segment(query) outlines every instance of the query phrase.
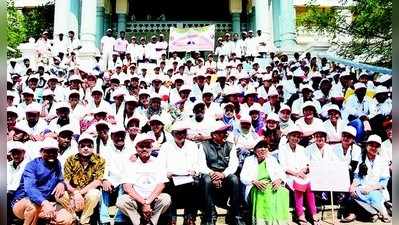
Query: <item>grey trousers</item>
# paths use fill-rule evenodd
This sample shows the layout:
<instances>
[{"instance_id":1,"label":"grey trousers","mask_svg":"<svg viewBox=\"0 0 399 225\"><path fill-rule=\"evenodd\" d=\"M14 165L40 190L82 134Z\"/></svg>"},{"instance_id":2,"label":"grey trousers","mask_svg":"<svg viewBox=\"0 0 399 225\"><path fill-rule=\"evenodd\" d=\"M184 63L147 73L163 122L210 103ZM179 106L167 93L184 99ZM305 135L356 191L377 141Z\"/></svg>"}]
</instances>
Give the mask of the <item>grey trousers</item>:
<instances>
[{"instance_id":1,"label":"grey trousers","mask_svg":"<svg viewBox=\"0 0 399 225\"><path fill-rule=\"evenodd\" d=\"M123 213L129 217L133 225L140 225L140 220L141 216L139 210L139 204L128 195L124 194L118 198L116 204L116 205L121 211ZM165 212L169 207L171 203L171 196L165 193L161 193L154 201L153 214L150 220L151 220L152 224L156 225L158 222L160 215Z\"/></svg>"}]
</instances>

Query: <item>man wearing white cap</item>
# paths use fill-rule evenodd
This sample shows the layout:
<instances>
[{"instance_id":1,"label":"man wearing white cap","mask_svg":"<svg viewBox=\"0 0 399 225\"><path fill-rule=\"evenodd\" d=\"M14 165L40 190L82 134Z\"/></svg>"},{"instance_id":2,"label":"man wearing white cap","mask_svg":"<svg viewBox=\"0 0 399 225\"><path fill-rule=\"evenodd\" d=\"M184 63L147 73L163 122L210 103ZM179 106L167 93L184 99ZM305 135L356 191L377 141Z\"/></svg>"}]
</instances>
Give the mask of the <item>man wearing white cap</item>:
<instances>
[{"instance_id":1,"label":"man wearing white cap","mask_svg":"<svg viewBox=\"0 0 399 225\"><path fill-rule=\"evenodd\" d=\"M93 213L94 209L97 205L99 201L101 192L97 188L101 186L101 182L104 176L105 164L105 160L99 155L94 153L94 141L93 137L86 133L83 133L79 138L78 144L79 152L67 158L64 168L64 182L69 195L62 198L69 203L69 206L76 212L82 212L79 218L79 224L86 225L90 224L90 219Z\"/></svg>"},{"instance_id":2,"label":"man wearing white cap","mask_svg":"<svg viewBox=\"0 0 399 225\"><path fill-rule=\"evenodd\" d=\"M100 209L100 223L109 223L111 220L108 208L114 204L115 204L117 197L123 193L122 188L122 180L125 175L126 170L124 170L123 163L124 161L129 159L134 153L132 146L128 146L125 144L126 132L124 126L120 125L113 125L110 129L112 143L105 149L100 153L102 157L106 160L105 172L104 179L102 183L103 188ZM126 219L119 210L115 213L114 221L118 223L122 222L126 222Z\"/></svg>"},{"instance_id":3,"label":"man wearing white cap","mask_svg":"<svg viewBox=\"0 0 399 225\"><path fill-rule=\"evenodd\" d=\"M25 119L21 121L22 123L26 124L29 128L30 134L34 140L39 141L37 140L42 140L41 135L43 135L48 126L44 119L40 118L40 113L42 109L40 104L38 103L33 103L29 105L28 105L25 111Z\"/></svg>"},{"instance_id":4,"label":"man wearing white cap","mask_svg":"<svg viewBox=\"0 0 399 225\"><path fill-rule=\"evenodd\" d=\"M182 205L185 210L185 221L188 225L188 220L195 221L195 219L197 208L195 203L198 202L197 196L199 191L198 182L194 182L194 179L197 179L199 175L198 145L187 139L187 135L190 124L183 121L177 121L172 125L171 132L174 139L163 144L159 152L158 158L162 168L165 168L169 182L166 186L166 192L171 195L172 200L170 217L169 219L172 223L176 223L176 209L177 205ZM179 183L180 176L185 176L187 181L183 183Z\"/></svg>"},{"instance_id":5,"label":"man wearing white cap","mask_svg":"<svg viewBox=\"0 0 399 225\"><path fill-rule=\"evenodd\" d=\"M313 88L309 85L302 85L301 83L300 88L302 95L303 96L299 98L293 102L292 107L292 114L297 118L303 116L303 112L302 107L305 102L310 101L312 102L316 110L316 112L318 115L321 111L321 106L319 102L317 100L313 99Z\"/></svg>"},{"instance_id":6,"label":"man wearing white cap","mask_svg":"<svg viewBox=\"0 0 399 225\"><path fill-rule=\"evenodd\" d=\"M355 89L355 94L350 96L346 101L343 106L343 110L345 110L348 116L348 120L350 121L356 118L366 117L370 114L371 98L367 96L366 95L367 88L366 87L363 83L357 83L354 85Z\"/></svg>"},{"instance_id":7,"label":"man wearing white cap","mask_svg":"<svg viewBox=\"0 0 399 225\"><path fill-rule=\"evenodd\" d=\"M69 104L70 108L70 114L71 118L73 118L79 121L84 118L85 115L89 113L87 109L86 105L82 104L80 100L80 95L79 91L75 90L71 91L70 91L67 96L67 100Z\"/></svg>"},{"instance_id":8,"label":"man wearing white cap","mask_svg":"<svg viewBox=\"0 0 399 225\"><path fill-rule=\"evenodd\" d=\"M330 104L327 108L326 110L328 115L328 119L325 121L323 123L327 133L327 142L330 144L336 144L341 142L341 135L342 129L346 126L346 122L344 122L341 118L341 111L337 105L335 104Z\"/></svg>"},{"instance_id":9,"label":"man wearing white cap","mask_svg":"<svg viewBox=\"0 0 399 225\"><path fill-rule=\"evenodd\" d=\"M155 158L151 156L153 137L145 134L139 134L136 138L137 141L135 146L137 154L137 159L134 161L124 160L124 171L130 171L132 172L123 177L122 181L124 194L117 198L116 205L123 213L129 217L133 225L143 224L141 222L147 223L158 224L159 217L163 213L165 213L171 203L171 199L169 195L161 192L165 189L165 183L168 182L165 169Z\"/></svg>"},{"instance_id":10,"label":"man wearing white cap","mask_svg":"<svg viewBox=\"0 0 399 225\"><path fill-rule=\"evenodd\" d=\"M219 104L214 101L214 93L211 87L209 86L203 90L202 99L205 105L205 113L204 117L207 118L214 120L215 119L222 116L223 112Z\"/></svg>"},{"instance_id":11,"label":"man wearing white cap","mask_svg":"<svg viewBox=\"0 0 399 225\"><path fill-rule=\"evenodd\" d=\"M162 55L167 53L168 45L168 44L164 39L164 35L162 34L159 35L159 40L156 42L155 49L157 53L157 59L160 59Z\"/></svg>"},{"instance_id":12,"label":"man wearing white cap","mask_svg":"<svg viewBox=\"0 0 399 225\"><path fill-rule=\"evenodd\" d=\"M101 39L101 43L100 52L103 56L103 59L105 64L105 68L109 69L109 65L111 61L111 55L114 50L114 46L115 42L116 41L114 37L112 37L112 29L107 29L106 36L103 36Z\"/></svg>"},{"instance_id":13,"label":"man wearing white cap","mask_svg":"<svg viewBox=\"0 0 399 225\"><path fill-rule=\"evenodd\" d=\"M58 160L60 161L62 167L64 168L64 166L66 159L70 156L78 153L78 149L76 141L74 137L74 130L77 128L70 125L66 125L56 130L59 150Z\"/></svg>"},{"instance_id":14,"label":"man wearing white cap","mask_svg":"<svg viewBox=\"0 0 399 225\"><path fill-rule=\"evenodd\" d=\"M97 87L94 87L91 93L92 99L89 100L88 102L89 102L87 106L88 110L91 111L95 110L96 108L100 108L105 109L108 114L112 113L111 107L109 103L103 99L104 95L104 93L101 87L99 86L95 86Z\"/></svg>"},{"instance_id":15,"label":"man wearing white cap","mask_svg":"<svg viewBox=\"0 0 399 225\"><path fill-rule=\"evenodd\" d=\"M60 204L55 202L55 200L59 200L65 193L65 186L62 174L62 168L60 163L57 158L58 145L57 141L51 138L47 138L42 142L42 146L40 151L42 156L30 161L26 166L21 179L19 186L16 191L12 203L13 212L19 219L23 219L25 224L36 224L38 219L41 218L57 224L66 225L70 225L74 222L74 218L72 214Z\"/></svg>"},{"instance_id":16,"label":"man wearing white cap","mask_svg":"<svg viewBox=\"0 0 399 225\"><path fill-rule=\"evenodd\" d=\"M204 213L203 222L205 224L213 224L212 214L216 203L215 198L216 195L223 196L223 201L230 197L230 207L229 212L231 224L235 225L239 225L243 224L239 210L240 205L239 198L240 200L239 182L238 177L234 174L237 170L238 166L238 158L234 144L226 141L227 135L227 130L229 126L218 120L214 125L211 133L212 139L202 143L200 146L199 154L200 172L202 173L201 186L203 187L201 196L204 198L204 207L201 211Z\"/></svg>"},{"instance_id":17,"label":"man wearing white cap","mask_svg":"<svg viewBox=\"0 0 399 225\"><path fill-rule=\"evenodd\" d=\"M22 102L17 105L17 108L21 115L25 114L25 110L27 106L33 102L34 102L34 98L35 94L33 90L28 87L27 87L23 89L22 94Z\"/></svg>"},{"instance_id":18,"label":"man wearing white cap","mask_svg":"<svg viewBox=\"0 0 399 225\"><path fill-rule=\"evenodd\" d=\"M150 42L146 44L145 49L145 58L150 60L150 63L157 63L157 58L158 60L156 48L157 38L155 35L153 35Z\"/></svg>"},{"instance_id":19,"label":"man wearing white cap","mask_svg":"<svg viewBox=\"0 0 399 225\"><path fill-rule=\"evenodd\" d=\"M49 122L48 129L54 132L64 126L69 125L70 125L75 128L74 130L76 134L80 134L79 125L80 127L79 121L74 118L73 119L70 115L70 107L68 103L66 102L60 102L56 104L55 109L56 114L54 118Z\"/></svg>"},{"instance_id":20,"label":"man wearing white cap","mask_svg":"<svg viewBox=\"0 0 399 225\"><path fill-rule=\"evenodd\" d=\"M195 142L199 143L208 139L210 139L210 128L212 123L216 122L214 118L207 118L205 117L206 113L206 109L205 104L203 101L200 100L193 103L193 114L191 118L187 118L186 124L190 124L190 128L188 132L188 139Z\"/></svg>"},{"instance_id":21,"label":"man wearing white cap","mask_svg":"<svg viewBox=\"0 0 399 225\"><path fill-rule=\"evenodd\" d=\"M15 190L18 188L22 174L28 161L25 156L26 148L27 146L20 142L16 142L12 141L7 143L8 154L12 160L7 163L7 220L9 225L13 218L15 217L11 209L11 202L14 196Z\"/></svg>"},{"instance_id":22,"label":"man wearing white cap","mask_svg":"<svg viewBox=\"0 0 399 225\"><path fill-rule=\"evenodd\" d=\"M373 118L378 115L386 116L392 113L392 99L388 97L389 91L385 86L380 85L375 88L376 93L371 101L370 108L370 113L369 118Z\"/></svg>"}]
</instances>

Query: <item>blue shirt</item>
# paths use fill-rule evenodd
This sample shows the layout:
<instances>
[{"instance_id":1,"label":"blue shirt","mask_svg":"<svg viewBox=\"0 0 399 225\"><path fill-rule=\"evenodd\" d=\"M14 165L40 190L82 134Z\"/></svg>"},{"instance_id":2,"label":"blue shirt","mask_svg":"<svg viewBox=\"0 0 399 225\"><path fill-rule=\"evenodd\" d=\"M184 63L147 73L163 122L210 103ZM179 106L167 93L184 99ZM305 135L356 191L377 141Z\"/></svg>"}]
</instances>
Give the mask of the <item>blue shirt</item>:
<instances>
[{"instance_id":1,"label":"blue shirt","mask_svg":"<svg viewBox=\"0 0 399 225\"><path fill-rule=\"evenodd\" d=\"M32 202L36 204L41 205L44 200L48 200L51 196L52 192L58 183L63 181L62 168L60 162L56 160L55 166L50 166L41 158L43 157L38 157L29 162L26 166L21 178L19 186L16 191L14 196L13 203L25 197L29 198Z\"/></svg>"}]
</instances>

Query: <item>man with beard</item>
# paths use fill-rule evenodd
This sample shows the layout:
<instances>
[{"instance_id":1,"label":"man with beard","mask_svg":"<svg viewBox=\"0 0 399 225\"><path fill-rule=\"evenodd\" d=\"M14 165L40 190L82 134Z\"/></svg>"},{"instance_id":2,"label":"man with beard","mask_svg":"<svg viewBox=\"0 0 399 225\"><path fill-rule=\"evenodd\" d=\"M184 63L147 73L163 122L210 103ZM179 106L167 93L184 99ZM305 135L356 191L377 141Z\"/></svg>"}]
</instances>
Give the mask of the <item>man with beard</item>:
<instances>
[{"instance_id":1,"label":"man with beard","mask_svg":"<svg viewBox=\"0 0 399 225\"><path fill-rule=\"evenodd\" d=\"M162 167L166 169L167 175L169 181L166 185L166 192L171 196L172 200L169 217L169 224L176 224L176 210L181 207L184 208L184 224L191 225L195 224L195 220L197 212L196 204L199 188L199 183L194 181L194 180L198 178L199 173L198 156L198 145L187 139L187 133L190 124L183 121L176 121L171 128L172 132L173 140L171 140L162 145L158 157ZM189 180L181 184L176 183L179 176L184 176Z\"/></svg>"},{"instance_id":2,"label":"man with beard","mask_svg":"<svg viewBox=\"0 0 399 225\"><path fill-rule=\"evenodd\" d=\"M112 143L101 152L101 156L106 160L105 174L104 179L102 183L102 197L100 207L100 223L107 224L111 222L108 208L113 205L114 205L118 197L123 193L122 184L122 180L124 175L126 171L123 167L123 161L130 158L134 154L134 150L129 146L125 145L126 132L124 127L120 125L116 125L110 128ZM114 218L115 224L118 224L126 222L125 216L118 210L117 210Z\"/></svg>"},{"instance_id":3,"label":"man with beard","mask_svg":"<svg viewBox=\"0 0 399 225\"><path fill-rule=\"evenodd\" d=\"M50 137L44 140L40 149L41 157L36 158L27 164L21 178L20 184L16 191L11 205L15 216L24 220L24 225L32 224L36 225L39 218L55 224L65 225L69 225L74 222L74 218L69 211L56 202L56 201L65 194L65 187L61 165L57 158L58 152L58 142Z\"/></svg>"},{"instance_id":4,"label":"man with beard","mask_svg":"<svg viewBox=\"0 0 399 225\"><path fill-rule=\"evenodd\" d=\"M121 195L117 200L116 205L123 213L129 217L133 225L146 224L158 224L159 217L166 211L171 203L171 199L169 195L161 192L166 188L164 183L168 182L166 175L165 168L162 167L158 160L151 156L153 137L146 134L141 134L135 139L137 140L136 145L137 159L134 161L124 160L124 171L133 171L123 178L123 190L125 194Z\"/></svg>"},{"instance_id":5,"label":"man with beard","mask_svg":"<svg viewBox=\"0 0 399 225\"><path fill-rule=\"evenodd\" d=\"M69 156L73 155L78 153L78 150L76 142L73 136L75 128L71 125L66 125L57 130L57 138L59 150L58 153L58 159L60 162L63 169L64 167L65 162Z\"/></svg>"},{"instance_id":6,"label":"man with beard","mask_svg":"<svg viewBox=\"0 0 399 225\"><path fill-rule=\"evenodd\" d=\"M201 183L202 191L201 195L204 200L202 212L204 213L203 222L205 224L215 224L214 217L215 205L227 205L227 199L229 199L230 204L228 215L229 224L236 225L244 224L240 215L239 208L240 210L240 194L238 177L234 173L236 172L238 165L238 161L236 149L233 143L226 141L228 125L223 124L223 122L219 121L213 124L211 135L212 139L204 142L200 145L199 158L200 171L202 174Z\"/></svg>"},{"instance_id":7,"label":"man with beard","mask_svg":"<svg viewBox=\"0 0 399 225\"><path fill-rule=\"evenodd\" d=\"M50 122L48 127L49 129L50 130L54 132L63 127L63 126L70 125L75 128L75 133L79 134L78 126L79 128L79 122L73 118L70 117L70 107L68 103L66 102L61 102L57 103L55 108L56 114L52 120Z\"/></svg>"},{"instance_id":8,"label":"man with beard","mask_svg":"<svg viewBox=\"0 0 399 225\"><path fill-rule=\"evenodd\" d=\"M68 208L76 212L82 212L79 218L79 223L82 225L86 225L90 224L90 219L93 213L94 209L97 205L100 198L100 192L97 188L101 185L101 180L103 179L105 166L105 160L99 155L94 153L94 141L93 137L86 133L84 133L79 138L78 145L79 149L78 153L70 156L65 163L64 172L65 185L69 195L64 195L63 198L68 204Z\"/></svg>"},{"instance_id":9,"label":"man with beard","mask_svg":"<svg viewBox=\"0 0 399 225\"><path fill-rule=\"evenodd\" d=\"M11 202L13 199L15 191L18 187L23 172L28 161L25 156L25 151L26 153L27 146L21 142L16 142L12 141L7 143L8 154L10 155L11 159L7 164L7 224L12 224L12 221L15 217L13 213L12 214Z\"/></svg>"},{"instance_id":10,"label":"man with beard","mask_svg":"<svg viewBox=\"0 0 399 225\"><path fill-rule=\"evenodd\" d=\"M192 141L197 142L195 143L200 143L206 140L210 139L210 126L216 121L212 118L205 118L206 109L205 104L202 100L199 100L193 104L193 110L194 116L193 114L192 118L188 119L187 124L191 124L190 129L189 129L187 138Z\"/></svg>"},{"instance_id":11,"label":"man with beard","mask_svg":"<svg viewBox=\"0 0 399 225\"><path fill-rule=\"evenodd\" d=\"M34 141L43 140L43 135L45 131L47 128L47 123L41 118L40 117L40 113L42 109L41 105L38 103L32 103L27 106L27 107L25 111L26 119L21 121L23 123L27 125L28 125L29 129L30 132L29 132Z\"/></svg>"},{"instance_id":12,"label":"man with beard","mask_svg":"<svg viewBox=\"0 0 399 225\"><path fill-rule=\"evenodd\" d=\"M100 51L103 56L103 59L105 64L105 68L107 68L108 69L111 62L111 60L112 54L114 50L115 39L116 38L112 37L112 29L107 29L106 34L106 36L103 36L101 40L101 46Z\"/></svg>"}]
</instances>

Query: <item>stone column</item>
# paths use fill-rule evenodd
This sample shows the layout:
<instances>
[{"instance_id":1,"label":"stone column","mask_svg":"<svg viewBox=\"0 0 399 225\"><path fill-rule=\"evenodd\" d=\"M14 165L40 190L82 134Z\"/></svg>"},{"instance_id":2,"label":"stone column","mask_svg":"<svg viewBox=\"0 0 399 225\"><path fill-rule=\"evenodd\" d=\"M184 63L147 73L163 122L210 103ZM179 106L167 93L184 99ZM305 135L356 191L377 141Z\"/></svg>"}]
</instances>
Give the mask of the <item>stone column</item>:
<instances>
[{"instance_id":1,"label":"stone column","mask_svg":"<svg viewBox=\"0 0 399 225\"><path fill-rule=\"evenodd\" d=\"M68 16L69 6L68 1L62 0L55 0L54 19L54 25L53 36L55 37L58 35L56 34L63 33L65 37L66 35L67 37L68 27L68 20L66 19Z\"/></svg>"},{"instance_id":2,"label":"stone column","mask_svg":"<svg viewBox=\"0 0 399 225\"><path fill-rule=\"evenodd\" d=\"M126 31L126 21L128 6L127 0L116 0L116 6L117 22L117 26L118 36L120 31Z\"/></svg>"},{"instance_id":3,"label":"stone column","mask_svg":"<svg viewBox=\"0 0 399 225\"><path fill-rule=\"evenodd\" d=\"M272 35L271 18L272 20L271 11L271 4L269 4L269 0L255 0L255 19L256 29L254 32L257 30L261 30L263 35L264 34L267 38L268 40L272 40Z\"/></svg>"},{"instance_id":4,"label":"stone column","mask_svg":"<svg viewBox=\"0 0 399 225\"><path fill-rule=\"evenodd\" d=\"M232 18L232 32L240 34L241 30L241 25L240 18L242 10L242 1L240 0L230 0L229 3L229 7Z\"/></svg>"},{"instance_id":5,"label":"stone column","mask_svg":"<svg viewBox=\"0 0 399 225\"><path fill-rule=\"evenodd\" d=\"M276 48L280 48L281 46L280 27L282 25L284 25L284 23L280 22L280 14L281 16L280 9L280 0L272 0L272 7L273 25L273 34L274 44Z\"/></svg>"},{"instance_id":6,"label":"stone column","mask_svg":"<svg viewBox=\"0 0 399 225\"><path fill-rule=\"evenodd\" d=\"M81 19L82 17L81 26L81 37L82 49L80 53L80 59L85 63L93 65L94 61L94 56L98 51L95 45L96 39L96 18L97 4L97 0L82 0L82 6Z\"/></svg>"},{"instance_id":7,"label":"stone column","mask_svg":"<svg viewBox=\"0 0 399 225\"><path fill-rule=\"evenodd\" d=\"M280 15L280 20L278 21L283 21L283 22L280 27L281 49L288 52L296 51L296 22L295 9L293 4L293 0L280 0L280 10L281 8Z\"/></svg>"},{"instance_id":8,"label":"stone column","mask_svg":"<svg viewBox=\"0 0 399 225\"><path fill-rule=\"evenodd\" d=\"M97 4L96 21L96 47L99 48L101 39L104 35L104 10L105 12L104 5L104 0L97 0Z\"/></svg>"},{"instance_id":9,"label":"stone column","mask_svg":"<svg viewBox=\"0 0 399 225\"><path fill-rule=\"evenodd\" d=\"M68 31L71 30L75 32L75 36L79 38L80 36L79 29L80 25L81 1L79 0L69 0L69 12L67 22L68 20Z\"/></svg>"}]
</instances>

